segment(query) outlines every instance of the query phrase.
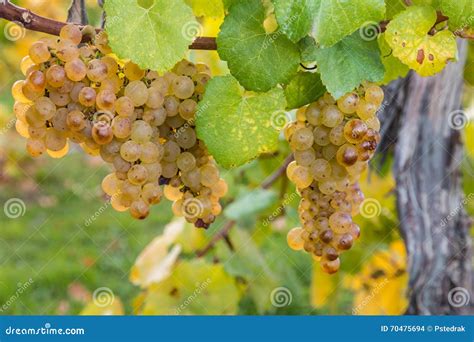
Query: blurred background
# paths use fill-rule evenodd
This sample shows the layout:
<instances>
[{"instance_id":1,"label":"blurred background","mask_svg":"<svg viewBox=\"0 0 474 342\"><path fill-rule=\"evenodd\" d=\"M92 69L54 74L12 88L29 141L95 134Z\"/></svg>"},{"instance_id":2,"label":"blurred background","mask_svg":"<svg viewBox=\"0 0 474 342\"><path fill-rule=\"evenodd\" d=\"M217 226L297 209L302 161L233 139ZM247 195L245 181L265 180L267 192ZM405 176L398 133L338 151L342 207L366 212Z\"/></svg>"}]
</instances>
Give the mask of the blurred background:
<instances>
[{"instance_id":1,"label":"blurred background","mask_svg":"<svg viewBox=\"0 0 474 342\"><path fill-rule=\"evenodd\" d=\"M257 190L261 182L277 168L290 151L283 140L279 151L231 171L221 171L230 188L223 204L232 204L223 216L206 231L198 230L174 218L167 200L154 208L146 221L134 221L128 213L118 213L112 209L99 184L109 169L100 158L90 156L74 148L63 159L53 159L46 156L33 160L25 153L25 140L16 133L10 88L13 82L23 77L18 66L32 42L43 36L2 20L0 24L0 205L16 200L18 210L12 215L0 210L0 314L217 314L402 314L406 308L407 275L405 250L399 235L390 159L381 168L375 167L360 181L366 198L362 212L356 219L362 230L362 237L349 252L343 255L341 271L332 277L324 274L308 255L287 248L286 235L289 229L299 225L296 209L299 201L291 184L282 179L269 190ZM12 2L47 17L65 21L69 0L21 0ZM474 192L474 126L469 124L465 127L466 155L464 185L466 193ZM465 105L469 118L473 117L474 48L471 42L465 86ZM207 246L216 232L226 224L226 219L239 218L230 233L232 252L225 240L218 241L212 250L200 257L195 254ZM226 68L214 51L190 51L190 60L209 63L215 75L226 73ZM87 0L90 24L99 25L101 12L95 1ZM202 20L205 36L216 36L221 20ZM474 201L467 201L469 214L474 212Z\"/></svg>"}]
</instances>

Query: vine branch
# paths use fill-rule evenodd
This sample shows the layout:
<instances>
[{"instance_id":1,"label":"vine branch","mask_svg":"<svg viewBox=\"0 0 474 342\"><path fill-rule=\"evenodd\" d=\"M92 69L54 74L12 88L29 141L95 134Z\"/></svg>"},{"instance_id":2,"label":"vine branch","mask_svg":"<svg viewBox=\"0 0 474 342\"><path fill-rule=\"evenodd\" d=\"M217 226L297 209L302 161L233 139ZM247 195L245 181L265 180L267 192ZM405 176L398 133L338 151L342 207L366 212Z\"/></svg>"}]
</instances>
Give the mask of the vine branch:
<instances>
[{"instance_id":1,"label":"vine branch","mask_svg":"<svg viewBox=\"0 0 474 342\"><path fill-rule=\"evenodd\" d=\"M235 225L236 221L230 220L225 222L221 230L220 230L214 235L209 243L202 249L197 251L196 254L197 257L202 257L212 250L217 243L218 242L223 239L231 246L233 245L229 243L228 235L230 231ZM285 158L285 159L278 169L276 170L261 183L260 188L267 189L271 187L281 176L285 174L287 166L294 160L293 154L291 154Z\"/></svg>"},{"instance_id":2,"label":"vine branch","mask_svg":"<svg viewBox=\"0 0 474 342\"><path fill-rule=\"evenodd\" d=\"M67 24L66 23L47 18L34 13L27 9L15 5L8 1L0 2L0 18L20 23L27 29L58 36L62 27ZM197 37L189 47L189 49L202 50L216 50L217 46L215 37ZM474 39L474 34L463 30L458 30L453 33L461 38L470 39ZM389 21L383 21L379 23L378 29L380 33L385 31ZM435 25L447 20L449 18L438 12L438 16Z\"/></svg>"}]
</instances>

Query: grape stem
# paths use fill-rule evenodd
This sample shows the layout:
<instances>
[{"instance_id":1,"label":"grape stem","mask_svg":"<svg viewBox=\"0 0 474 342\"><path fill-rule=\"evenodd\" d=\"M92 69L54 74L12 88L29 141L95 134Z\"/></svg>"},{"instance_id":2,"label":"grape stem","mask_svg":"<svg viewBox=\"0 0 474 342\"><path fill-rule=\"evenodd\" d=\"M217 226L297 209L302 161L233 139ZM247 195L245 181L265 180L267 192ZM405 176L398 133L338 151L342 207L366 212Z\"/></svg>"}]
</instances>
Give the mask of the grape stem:
<instances>
[{"instance_id":1,"label":"grape stem","mask_svg":"<svg viewBox=\"0 0 474 342\"><path fill-rule=\"evenodd\" d=\"M224 240L229 246L232 251L233 249L232 243L229 238L229 233L231 229L235 226L236 221L232 220L227 220L223 225L221 229L214 235L209 243L202 249L197 251L196 254L197 257L202 257L206 255L220 240ZM285 175L287 166L294 160L293 154L289 154L291 155L287 156L277 170L276 170L261 183L260 188L267 189L271 187L281 176Z\"/></svg>"},{"instance_id":2,"label":"grape stem","mask_svg":"<svg viewBox=\"0 0 474 342\"><path fill-rule=\"evenodd\" d=\"M20 7L13 4L9 1L0 2L0 17L9 21L15 22L21 25L25 28L31 30L58 36L62 27L66 25L67 23L55 20L41 16L31 11L31 10ZM215 38L211 37L197 37L189 47L190 49L205 50L216 50L217 48ZM85 36L85 41L91 37Z\"/></svg>"},{"instance_id":3,"label":"grape stem","mask_svg":"<svg viewBox=\"0 0 474 342\"><path fill-rule=\"evenodd\" d=\"M27 9L14 5L10 1L0 1L0 18L19 23L27 29L58 36L61 29L66 23L47 18L34 13ZM197 37L189 47L189 49L202 50L217 50L217 46L215 37ZM461 38L470 39L474 39L474 33L463 30L457 30L453 33ZM389 21L387 20L379 23L378 28L379 32L381 33L385 31ZM448 19L449 18L438 12L437 20L434 26ZM87 36L83 38L86 40L91 38ZM102 29L96 29L99 31Z\"/></svg>"}]
</instances>

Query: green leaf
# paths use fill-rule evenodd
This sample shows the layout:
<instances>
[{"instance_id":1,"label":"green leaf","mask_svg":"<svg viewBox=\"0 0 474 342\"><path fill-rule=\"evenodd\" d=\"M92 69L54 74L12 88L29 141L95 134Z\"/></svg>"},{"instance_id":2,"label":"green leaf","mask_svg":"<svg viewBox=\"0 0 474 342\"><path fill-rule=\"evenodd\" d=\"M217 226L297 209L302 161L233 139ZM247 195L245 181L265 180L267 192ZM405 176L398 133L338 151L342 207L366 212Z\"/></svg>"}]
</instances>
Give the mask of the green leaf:
<instances>
[{"instance_id":1,"label":"green leaf","mask_svg":"<svg viewBox=\"0 0 474 342\"><path fill-rule=\"evenodd\" d=\"M308 34L312 28L313 20L313 15L317 9L316 2L313 0L273 0L275 10L275 14L281 31L295 43Z\"/></svg>"},{"instance_id":2,"label":"green leaf","mask_svg":"<svg viewBox=\"0 0 474 342\"><path fill-rule=\"evenodd\" d=\"M266 93L246 93L231 75L213 78L208 82L203 100L199 103L196 122L197 132L199 138L204 141L209 151L220 165L226 168L242 165L262 153L274 151L278 145L278 129L272 121L286 106L283 90L276 88Z\"/></svg>"},{"instance_id":3,"label":"green leaf","mask_svg":"<svg viewBox=\"0 0 474 342\"><path fill-rule=\"evenodd\" d=\"M288 39L285 35L278 31L267 35L262 24L265 18L265 10L260 0L244 0L231 6L229 15L226 16L217 39L218 52L222 60L226 60L233 76L248 90L261 91L267 91L281 83L287 83L296 72L299 64L299 52L297 46Z\"/></svg>"},{"instance_id":4,"label":"green leaf","mask_svg":"<svg viewBox=\"0 0 474 342\"><path fill-rule=\"evenodd\" d=\"M379 47L381 52L382 60L385 70L385 74L383 80L380 82L383 84L387 84L396 79L400 77L405 77L409 71L409 67L401 62L399 59L393 56L392 50L388 44L385 39L385 34L381 34L378 38Z\"/></svg>"},{"instance_id":5,"label":"green leaf","mask_svg":"<svg viewBox=\"0 0 474 342\"><path fill-rule=\"evenodd\" d=\"M461 30L466 29L474 31L474 1L470 0L439 0L439 7L444 15L449 17L448 23L450 29L455 30Z\"/></svg>"},{"instance_id":6,"label":"green leaf","mask_svg":"<svg viewBox=\"0 0 474 342\"><path fill-rule=\"evenodd\" d=\"M277 199L277 195L274 191L262 189L257 189L247 193L242 196L229 205L227 207L224 211L224 213L228 218L233 220L237 220L244 217L244 218L253 216L267 209L276 203Z\"/></svg>"},{"instance_id":7,"label":"green leaf","mask_svg":"<svg viewBox=\"0 0 474 342\"><path fill-rule=\"evenodd\" d=\"M319 98L325 93L326 89L323 84L318 73L304 72L299 72L295 76L285 88L285 95L287 102L287 109L292 109L301 107L307 104L315 101Z\"/></svg>"},{"instance_id":8,"label":"green leaf","mask_svg":"<svg viewBox=\"0 0 474 342\"><path fill-rule=\"evenodd\" d=\"M188 46L193 40L195 35L200 29L199 23L195 19L191 9L181 0L168 1L164 0L155 0L151 7L146 9L138 5L136 1L123 0L105 1L105 10L107 14L106 28L111 48L118 57L132 60L142 68L155 70L162 72L169 70L180 60L185 56Z\"/></svg>"},{"instance_id":9,"label":"green leaf","mask_svg":"<svg viewBox=\"0 0 474 342\"><path fill-rule=\"evenodd\" d=\"M203 260L196 260L188 261L182 260L176 267L171 277L159 283L151 285L144 294L144 304L141 314L152 315L213 315L236 314L238 309L238 302L240 298L240 294L234 279L225 272L223 264L211 264L207 263ZM225 306L221 301L225 298Z\"/></svg>"},{"instance_id":10,"label":"green leaf","mask_svg":"<svg viewBox=\"0 0 474 342\"><path fill-rule=\"evenodd\" d=\"M313 0L316 6L312 35L322 47L328 47L334 45L346 36L356 31L359 27L364 26L369 23L377 23L383 19L385 14L385 4L383 0Z\"/></svg>"},{"instance_id":11,"label":"green leaf","mask_svg":"<svg viewBox=\"0 0 474 342\"><path fill-rule=\"evenodd\" d=\"M435 9L429 6L410 6L403 12L397 15L388 25L385 34L386 41L393 50L393 55L398 58L405 64L416 71L422 76L430 76L442 70L448 61L457 58L457 49L455 37L450 31L445 30L430 36L428 33L436 21L437 15Z\"/></svg>"},{"instance_id":12,"label":"green leaf","mask_svg":"<svg viewBox=\"0 0 474 342\"><path fill-rule=\"evenodd\" d=\"M357 32L345 38L334 46L327 48L318 48L313 45L306 43L305 55L309 58L311 55L316 60L321 77L323 83L334 98L338 98L360 85L362 81L378 82L384 77L384 70L377 41L373 40L364 40Z\"/></svg>"},{"instance_id":13,"label":"green leaf","mask_svg":"<svg viewBox=\"0 0 474 342\"><path fill-rule=\"evenodd\" d=\"M397 14L401 12L407 7L404 2L403 0L385 0L386 7L386 11L385 18L386 19L390 20L391 19Z\"/></svg>"},{"instance_id":14,"label":"green leaf","mask_svg":"<svg viewBox=\"0 0 474 342\"><path fill-rule=\"evenodd\" d=\"M222 0L208 0L204 1L200 0L184 0L193 10L194 14L198 17L204 16L213 17L222 17L224 14L224 5Z\"/></svg>"}]
</instances>

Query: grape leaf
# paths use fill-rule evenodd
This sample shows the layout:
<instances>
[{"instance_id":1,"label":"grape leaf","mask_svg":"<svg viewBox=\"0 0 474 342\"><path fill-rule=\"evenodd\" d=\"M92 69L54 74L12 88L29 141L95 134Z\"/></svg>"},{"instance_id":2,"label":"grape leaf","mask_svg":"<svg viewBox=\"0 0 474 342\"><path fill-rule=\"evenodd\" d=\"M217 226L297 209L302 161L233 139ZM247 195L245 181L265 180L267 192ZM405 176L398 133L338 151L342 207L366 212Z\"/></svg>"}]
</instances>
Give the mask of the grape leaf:
<instances>
[{"instance_id":1,"label":"grape leaf","mask_svg":"<svg viewBox=\"0 0 474 342\"><path fill-rule=\"evenodd\" d=\"M237 312L240 295L234 279L225 272L222 264L211 264L207 263L203 260L197 260L187 261L183 260L176 267L171 277L159 283L150 286L145 294L143 308L141 314L156 315L187 315L191 314L198 315L213 315L234 314ZM222 298L226 299L225 305L222 304Z\"/></svg>"},{"instance_id":2,"label":"grape leaf","mask_svg":"<svg viewBox=\"0 0 474 342\"><path fill-rule=\"evenodd\" d=\"M261 212L275 204L277 200L277 194L273 191L261 189L257 189L250 192L245 193L245 194L227 206L223 213L229 218L235 220L242 218L246 218L252 216Z\"/></svg>"},{"instance_id":3,"label":"grape leaf","mask_svg":"<svg viewBox=\"0 0 474 342\"><path fill-rule=\"evenodd\" d=\"M390 20L391 19L397 14L401 12L407 7L403 0L385 0L386 7L386 11L385 18L386 19Z\"/></svg>"},{"instance_id":4,"label":"grape leaf","mask_svg":"<svg viewBox=\"0 0 474 342\"><path fill-rule=\"evenodd\" d=\"M314 59L317 63L321 78L323 83L334 98L338 98L360 85L362 81L378 82L384 77L384 68L381 59L379 47L375 40L366 40L361 37L357 31L332 47L326 48L320 48L316 47L315 43L311 44L307 41L304 44L302 53L306 59Z\"/></svg>"},{"instance_id":5,"label":"grape leaf","mask_svg":"<svg viewBox=\"0 0 474 342\"><path fill-rule=\"evenodd\" d=\"M439 0L439 7L444 15L449 16L448 24L451 30L460 30L467 29L474 32L474 1L470 0Z\"/></svg>"},{"instance_id":6,"label":"grape leaf","mask_svg":"<svg viewBox=\"0 0 474 342\"><path fill-rule=\"evenodd\" d=\"M195 19L191 9L181 0L170 1L164 0L155 0L151 7L146 9L138 5L136 1L123 0L105 1L105 10L107 14L106 28L111 48L118 57L125 59L130 59L144 69L151 69L163 72L170 69L185 56L189 44L193 41L194 37L200 30L199 24Z\"/></svg>"},{"instance_id":7,"label":"grape leaf","mask_svg":"<svg viewBox=\"0 0 474 342\"><path fill-rule=\"evenodd\" d=\"M385 39L385 34L381 34L378 38L379 47L381 52L382 60L385 70L385 74L381 84L387 84L396 79L400 77L405 77L409 71L409 67L401 62L399 59L393 56L392 50L388 44Z\"/></svg>"},{"instance_id":8,"label":"grape leaf","mask_svg":"<svg viewBox=\"0 0 474 342\"><path fill-rule=\"evenodd\" d=\"M349 35L365 24L370 23L376 24L383 19L385 14L385 4L383 0L313 0L316 6L312 35L319 44L323 47L328 47L334 45L346 36Z\"/></svg>"},{"instance_id":9,"label":"grape leaf","mask_svg":"<svg viewBox=\"0 0 474 342\"><path fill-rule=\"evenodd\" d=\"M298 108L307 104L315 101L325 93L326 89L322 83L320 77L318 73L304 72L298 72L285 88L285 95L287 103L287 109L291 109Z\"/></svg>"},{"instance_id":10,"label":"grape leaf","mask_svg":"<svg viewBox=\"0 0 474 342\"><path fill-rule=\"evenodd\" d=\"M457 58L457 52L456 41L453 33L447 30L438 32L432 36L427 34L436 22L437 15L435 9L429 6L411 6L396 16L388 25L385 34L386 40L393 51L393 55L398 58L405 64L416 71L422 76L430 76L442 70L448 61Z\"/></svg>"},{"instance_id":11,"label":"grape leaf","mask_svg":"<svg viewBox=\"0 0 474 342\"><path fill-rule=\"evenodd\" d=\"M198 17L202 16L215 17L222 17L224 14L224 5L222 0L209 0L205 1L199 0L184 0L193 10L194 14Z\"/></svg>"},{"instance_id":12,"label":"grape leaf","mask_svg":"<svg viewBox=\"0 0 474 342\"><path fill-rule=\"evenodd\" d=\"M279 83L287 83L297 71L299 63L299 52L297 46L288 39L285 35L278 31L267 35L262 24L265 18L265 10L260 0L244 0L230 6L230 13L226 16L217 39L218 52L222 60L226 60L233 76L248 90L261 91L268 91Z\"/></svg>"},{"instance_id":13,"label":"grape leaf","mask_svg":"<svg viewBox=\"0 0 474 342\"><path fill-rule=\"evenodd\" d=\"M235 78L230 75L212 78L207 85L205 94L198 107L196 122L198 137L204 141L209 151L220 165L229 168L241 165L263 153L273 151L277 148L279 132L272 124L273 115L280 112L286 105L283 90L276 88L266 93L254 94L245 93Z\"/></svg>"},{"instance_id":14,"label":"grape leaf","mask_svg":"<svg viewBox=\"0 0 474 342\"><path fill-rule=\"evenodd\" d=\"M275 10L275 14L281 31L295 43L308 34L312 28L313 20L313 14L317 9L315 0L273 0Z\"/></svg>"}]
</instances>

